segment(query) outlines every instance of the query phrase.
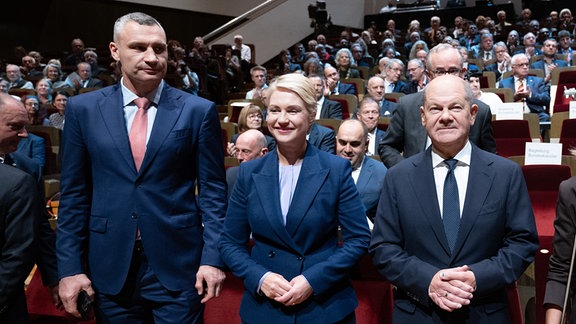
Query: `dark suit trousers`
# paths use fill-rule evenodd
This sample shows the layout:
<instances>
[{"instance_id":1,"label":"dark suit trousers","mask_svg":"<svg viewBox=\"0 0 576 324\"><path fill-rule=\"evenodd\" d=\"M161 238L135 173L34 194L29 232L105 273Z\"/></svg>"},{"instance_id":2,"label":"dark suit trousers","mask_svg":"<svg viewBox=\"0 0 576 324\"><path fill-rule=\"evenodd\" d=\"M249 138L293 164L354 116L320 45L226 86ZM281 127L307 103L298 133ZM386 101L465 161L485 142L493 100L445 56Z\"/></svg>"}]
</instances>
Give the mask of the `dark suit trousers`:
<instances>
[{"instance_id":1,"label":"dark suit trousers","mask_svg":"<svg viewBox=\"0 0 576 324\"><path fill-rule=\"evenodd\" d=\"M150 267L146 256L142 248L137 248L134 253L130 271L124 287L118 295L109 295L96 293L95 314L99 323L203 323L203 317L204 305L200 303L202 296L198 296L197 290L193 287L179 291L170 291L163 287ZM189 275L194 276L195 272Z\"/></svg>"},{"instance_id":2,"label":"dark suit trousers","mask_svg":"<svg viewBox=\"0 0 576 324\"><path fill-rule=\"evenodd\" d=\"M0 314L0 323L28 323L28 313L23 285L21 289L15 292L10 298L10 304L8 304L6 309Z\"/></svg>"}]
</instances>

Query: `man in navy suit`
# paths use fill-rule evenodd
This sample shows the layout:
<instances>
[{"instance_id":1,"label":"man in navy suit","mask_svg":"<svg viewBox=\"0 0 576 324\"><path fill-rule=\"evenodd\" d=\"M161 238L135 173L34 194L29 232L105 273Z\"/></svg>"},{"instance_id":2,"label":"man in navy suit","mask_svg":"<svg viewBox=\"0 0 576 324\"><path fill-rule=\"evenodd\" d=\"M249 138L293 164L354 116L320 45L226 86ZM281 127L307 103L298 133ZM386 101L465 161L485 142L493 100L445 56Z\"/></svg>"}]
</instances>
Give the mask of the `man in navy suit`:
<instances>
[{"instance_id":1,"label":"man in navy suit","mask_svg":"<svg viewBox=\"0 0 576 324\"><path fill-rule=\"evenodd\" d=\"M63 160L57 242L60 293L67 312L79 317L76 307L78 295L83 289L94 300L97 320L109 323L171 321L186 323L202 323L203 303L219 295L225 275L221 269L223 265L217 247L227 204L223 151L215 148L221 147L221 133L217 112L213 103L173 88L164 82L168 57L165 31L157 20L143 13L130 13L118 19L114 26L114 40L110 44L111 55L121 66L123 77L117 85L70 98L66 111L66 125L63 136Z\"/></svg>"},{"instance_id":2,"label":"man in navy suit","mask_svg":"<svg viewBox=\"0 0 576 324\"><path fill-rule=\"evenodd\" d=\"M312 145L321 150L330 153L335 153L335 132L331 129L327 127L313 123L309 133L307 139Z\"/></svg>"},{"instance_id":3,"label":"man in navy suit","mask_svg":"<svg viewBox=\"0 0 576 324\"><path fill-rule=\"evenodd\" d=\"M389 101L384 98L385 92L385 82L383 78L379 76L373 76L368 80L367 87L367 94L375 100L378 104L380 110L379 112L381 116L386 117L390 117L396 109L396 103Z\"/></svg>"},{"instance_id":4,"label":"man in navy suit","mask_svg":"<svg viewBox=\"0 0 576 324\"><path fill-rule=\"evenodd\" d=\"M360 121L367 127L368 133L367 135L369 140L366 146L366 154L371 156L374 155L378 155L379 150L383 143L386 132L377 127L378 126L380 115L378 103L375 99L368 95L365 95L359 105L359 108L356 117Z\"/></svg>"},{"instance_id":5,"label":"man in navy suit","mask_svg":"<svg viewBox=\"0 0 576 324\"><path fill-rule=\"evenodd\" d=\"M546 105L549 105L550 101L550 86L542 78L528 75L529 58L524 54L517 54L512 57L511 61L513 73L511 77L504 79L500 82L500 88L511 88L514 92L514 100L524 102L529 111L532 113L538 114L540 121L549 121L550 117L546 112Z\"/></svg>"},{"instance_id":6,"label":"man in navy suit","mask_svg":"<svg viewBox=\"0 0 576 324\"><path fill-rule=\"evenodd\" d=\"M478 106L472 102L473 94L468 84L458 76L447 75L436 78L426 87L424 105L421 109L422 124L426 129L432 144L426 151L411 157L388 170L378 207L370 249L376 266L384 277L397 287L394 303L393 323L509 323L506 286L514 283L534 259L539 244L530 199L522 173L518 165L511 161L480 149L469 141L469 132L477 117Z\"/></svg>"},{"instance_id":7,"label":"man in navy suit","mask_svg":"<svg viewBox=\"0 0 576 324\"><path fill-rule=\"evenodd\" d=\"M369 141L368 136L368 128L359 120L350 119L345 121L340 125L336 139L336 150L338 155L349 160L352 167L352 177L355 183L364 207L367 216L370 221L369 224L373 225L381 189L383 185L385 176L387 169L382 163L371 158L366 155Z\"/></svg>"},{"instance_id":8,"label":"man in navy suit","mask_svg":"<svg viewBox=\"0 0 576 324\"><path fill-rule=\"evenodd\" d=\"M523 43L524 47L517 51L512 54L525 54L528 58L529 59L534 56L542 55L543 53L541 50L535 47L536 40L536 36L531 32L529 32L524 35L523 39Z\"/></svg>"},{"instance_id":9,"label":"man in navy suit","mask_svg":"<svg viewBox=\"0 0 576 324\"><path fill-rule=\"evenodd\" d=\"M353 84L345 83L340 82L340 75L338 71L331 65L327 64L324 70L326 81L328 88L328 94L348 94L357 95L356 90Z\"/></svg>"},{"instance_id":10,"label":"man in navy suit","mask_svg":"<svg viewBox=\"0 0 576 324\"><path fill-rule=\"evenodd\" d=\"M424 104L424 97L422 92L418 92L400 98L394 114L391 119L382 145L379 150L380 158L389 169L402 160L423 151L428 147L429 141L425 128L421 125L421 116L418 108ZM447 74L457 75L462 78L467 70L463 67L463 58L458 49L446 44L441 44L431 49L426 61L427 73L430 79ZM492 116L489 106L475 99L474 103L478 106L478 113L469 133L471 142L483 150L490 152L496 152L496 145L494 140L491 122Z\"/></svg>"},{"instance_id":11,"label":"man in navy suit","mask_svg":"<svg viewBox=\"0 0 576 324\"><path fill-rule=\"evenodd\" d=\"M324 96L325 86L325 82L324 77L316 74L308 75L308 78L314 86L316 94L317 106L316 119L333 119L342 120L342 107L340 103L336 101L330 100Z\"/></svg>"},{"instance_id":12,"label":"man in navy suit","mask_svg":"<svg viewBox=\"0 0 576 324\"><path fill-rule=\"evenodd\" d=\"M539 69L545 72L545 82L549 82L551 78L551 72L557 67L567 67L569 63L565 60L559 59L556 56L558 50L558 44L556 40L552 38L550 38L546 40L545 39L542 49L544 55L542 60L537 61L533 63L530 67L532 69Z\"/></svg>"}]
</instances>

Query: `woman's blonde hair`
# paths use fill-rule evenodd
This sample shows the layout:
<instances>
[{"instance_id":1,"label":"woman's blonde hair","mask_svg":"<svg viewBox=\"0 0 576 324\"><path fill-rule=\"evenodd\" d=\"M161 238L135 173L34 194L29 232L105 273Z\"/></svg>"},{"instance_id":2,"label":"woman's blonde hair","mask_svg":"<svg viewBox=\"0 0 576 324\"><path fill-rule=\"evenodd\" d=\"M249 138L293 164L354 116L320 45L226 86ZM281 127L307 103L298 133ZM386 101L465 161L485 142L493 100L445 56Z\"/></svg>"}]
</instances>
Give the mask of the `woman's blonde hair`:
<instances>
[{"instance_id":1,"label":"woman's blonde hair","mask_svg":"<svg viewBox=\"0 0 576 324\"><path fill-rule=\"evenodd\" d=\"M267 92L269 98L271 98L273 93L277 90L282 90L294 92L304 103L305 107L311 116L315 117L316 113L316 94L313 85L308 78L298 73L288 73L280 76L272 81Z\"/></svg>"}]
</instances>

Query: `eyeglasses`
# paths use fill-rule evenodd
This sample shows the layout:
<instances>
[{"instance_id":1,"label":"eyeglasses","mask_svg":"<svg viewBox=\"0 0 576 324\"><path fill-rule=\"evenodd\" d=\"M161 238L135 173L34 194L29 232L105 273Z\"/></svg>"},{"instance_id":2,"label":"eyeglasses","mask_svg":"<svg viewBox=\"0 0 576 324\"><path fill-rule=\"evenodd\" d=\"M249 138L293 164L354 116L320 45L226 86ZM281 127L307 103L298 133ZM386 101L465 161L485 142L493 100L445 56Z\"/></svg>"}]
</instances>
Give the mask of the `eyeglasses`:
<instances>
[{"instance_id":1,"label":"eyeglasses","mask_svg":"<svg viewBox=\"0 0 576 324\"><path fill-rule=\"evenodd\" d=\"M262 119L262 116L259 114L251 114L246 117L249 119Z\"/></svg>"},{"instance_id":2,"label":"eyeglasses","mask_svg":"<svg viewBox=\"0 0 576 324\"><path fill-rule=\"evenodd\" d=\"M528 67L529 65L529 63L516 63L518 64L513 64L514 67Z\"/></svg>"},{"instance_id":3,"label":"eyeglasses","mask_svg":"<svg viewBox=\"0 0 576 324\"><path fill-rule=\"evenodd\" d=\"M436 76L446 75L447 74L453 75L457 75L462 71L459 69L455 68L451 68L448 70L441 70L443 69L436 70L432 70L431 73Z\"/></svg>"}]
</instances>

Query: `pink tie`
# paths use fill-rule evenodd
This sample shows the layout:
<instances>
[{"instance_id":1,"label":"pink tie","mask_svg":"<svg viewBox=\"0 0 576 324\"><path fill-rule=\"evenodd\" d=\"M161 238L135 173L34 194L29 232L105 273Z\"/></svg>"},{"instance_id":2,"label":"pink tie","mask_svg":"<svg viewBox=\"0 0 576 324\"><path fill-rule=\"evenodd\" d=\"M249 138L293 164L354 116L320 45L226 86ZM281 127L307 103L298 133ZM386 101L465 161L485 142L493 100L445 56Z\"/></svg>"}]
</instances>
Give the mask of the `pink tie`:
<instances>
[{"instance_id":1,"label":"pink tie","mask_svg":"<svg viewBox=\"0 0 576 324\"><path fill-rule=\"evenodd\" d=\"M134 102L138 108L131 127L129 137L131 150L136 168L137 171L139 171L141 165L145 154L146 148L146 140L148 119L147 114L147 110L150 106L150 102L147 98L143 97L134 100Z\"/></svg>"}]
</instances>

